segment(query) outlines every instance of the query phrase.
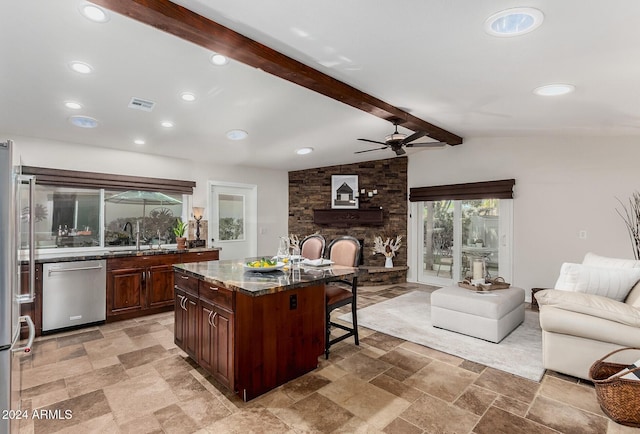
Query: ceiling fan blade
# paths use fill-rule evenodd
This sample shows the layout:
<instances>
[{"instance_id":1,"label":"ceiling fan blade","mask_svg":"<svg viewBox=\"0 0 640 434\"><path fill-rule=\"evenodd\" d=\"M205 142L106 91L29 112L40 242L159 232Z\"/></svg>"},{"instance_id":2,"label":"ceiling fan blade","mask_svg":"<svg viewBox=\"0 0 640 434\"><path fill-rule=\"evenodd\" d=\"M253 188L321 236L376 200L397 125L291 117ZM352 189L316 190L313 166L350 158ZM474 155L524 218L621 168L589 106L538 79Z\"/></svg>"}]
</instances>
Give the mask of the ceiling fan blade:
<instances>
[{"instance_id":1,"label":"ceiling fan blade","mask_svg":"<svg viewBox=\"0 0 640 434\"><path fill-rule=\"evenodd\" d=\"M404 146L409 147L414 147L433 148L439 148L444 147L448 144L445 142L426 142L424 143L413 143L407 144Z\"/></svg>"},{"instance_id":2,"label":"ceiling fan blade","mask_svg":"<svg viewBox=\"0 0 640 434\"><path fill-rule=\"evenodd\" d=\"M387 149L386 145L385 147L378 148L374 149L359 151L354 152L354 154L358 154L361 153L374 151Z\"/></svg>"},{"instance_id":3,"label":"ceiling fan blade","mask_svg":"<svg viewBox=\"0 0 640 434\"><path fill-rule=\"evenodd\" d=\"M424 131L418 131L404 139L401 143L403 144L407 144L422 137L426 135L426 132Z\"/></svg>"},{"instance_id":4,"label":"ceiling fan blade","mask_svg":"<svg viewBox=\"0 0 640 434\"><path fill-rule=\"evenodd\" d=\"M360 138L356 140L358 140L372 143L384 145L386 146L386 143L378 141L366 139Z\"/></svg>"}]
</instances>

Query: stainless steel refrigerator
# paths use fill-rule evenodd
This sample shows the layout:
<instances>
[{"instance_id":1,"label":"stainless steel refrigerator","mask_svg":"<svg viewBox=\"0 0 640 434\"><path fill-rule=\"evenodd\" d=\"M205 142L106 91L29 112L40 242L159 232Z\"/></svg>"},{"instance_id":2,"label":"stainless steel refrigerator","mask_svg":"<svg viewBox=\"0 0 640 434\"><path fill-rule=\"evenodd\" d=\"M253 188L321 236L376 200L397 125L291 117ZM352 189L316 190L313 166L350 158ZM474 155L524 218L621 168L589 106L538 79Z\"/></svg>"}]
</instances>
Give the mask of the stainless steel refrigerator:
<instances>
[{"instance_id":1,"label":"stainless steel refrigerator","mask_svg":"<svg viewBox=\"0 0 640 434\"><path fill-rule=\"evenodd\" d=\"M30 317L20 315L20 304L33 301L35 285L33 198L35 179L20 175L18 167L13 167L12 159L13 143L9 140L0 143L0 413L0 434L17 433L22 415L20 407L20 384L21 378L20 359L25 353L29 353L36 332ZM27 264L29 268L29 294L21 294L20 270L21 264ZM19 227L20 220L28 223L29 231L26 249L20 249L22 242ZM26 343L20 341L20 330L22 321L29 325L29 337ZM25 188L25 181L29 199L26 204L20 203L21 189Z\"/></svg>"}]
</instances>

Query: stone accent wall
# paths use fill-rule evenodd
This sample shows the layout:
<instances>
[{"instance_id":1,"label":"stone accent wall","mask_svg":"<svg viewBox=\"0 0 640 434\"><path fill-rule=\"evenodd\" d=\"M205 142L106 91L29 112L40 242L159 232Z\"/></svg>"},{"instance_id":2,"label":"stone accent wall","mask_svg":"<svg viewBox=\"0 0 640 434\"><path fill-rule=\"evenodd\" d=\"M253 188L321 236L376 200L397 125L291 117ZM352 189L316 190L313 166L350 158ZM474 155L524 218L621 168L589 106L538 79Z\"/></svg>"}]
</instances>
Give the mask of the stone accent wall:
<instances>
[{"instance_id":1,"label":"stone accent wall","mask_svg":"<svg viewBox=\"0 0 640 434\"><path fill-rule=\"evenodd\" d=\"M407 265L407 217L408 202L407 179L407 157L392 158L346 165L333 166L289 172L289 213L288 224L289 232L298 235L301 241L304 236L317 232L323 235L328 243L337 236L348 235L364 240L363 265L369 266L384 267L385 255L372 255L373 242L374 236L389 237L402 236L402 245L394 258L394 265L403 266ZM331 209L331 176L336 174L351 175L358 175L359 190L363 188L369 191L377 188L378 194L372 198L360 198L360 209L382 207L384 216L384 224L380 226L361 226L343 227L321 226L313 224L313 209Z\"/></svg>"}]
</instances>

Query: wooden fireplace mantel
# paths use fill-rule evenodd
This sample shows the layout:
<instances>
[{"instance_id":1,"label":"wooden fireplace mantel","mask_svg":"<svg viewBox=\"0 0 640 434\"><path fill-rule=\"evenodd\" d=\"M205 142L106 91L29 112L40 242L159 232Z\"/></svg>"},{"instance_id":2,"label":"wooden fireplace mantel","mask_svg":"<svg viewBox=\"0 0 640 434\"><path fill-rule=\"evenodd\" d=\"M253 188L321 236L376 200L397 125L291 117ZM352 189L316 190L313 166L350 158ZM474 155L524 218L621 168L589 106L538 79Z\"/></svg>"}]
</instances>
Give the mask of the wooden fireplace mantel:
<instances>
[{"instance_id":1,"label":"wooden fireplace mantel","mask_svg":"<svg viewBox=\"0 0 640 434\"><path fill-rule=\"evenodd\" d=\"M375 225L384 225L383 214L383 210L379 208L374 209L318 209L314 210L314 224L321 225L339 227Z\"/></svg>"}]
</instances>

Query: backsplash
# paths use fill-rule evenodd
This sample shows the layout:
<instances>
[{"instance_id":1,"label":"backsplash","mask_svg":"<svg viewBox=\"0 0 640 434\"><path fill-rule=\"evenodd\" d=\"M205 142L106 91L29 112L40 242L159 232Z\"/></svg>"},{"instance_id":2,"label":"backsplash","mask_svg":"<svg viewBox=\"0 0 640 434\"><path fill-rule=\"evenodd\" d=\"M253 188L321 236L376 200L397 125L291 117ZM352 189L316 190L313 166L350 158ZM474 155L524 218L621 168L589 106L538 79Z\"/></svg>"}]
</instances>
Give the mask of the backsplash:
<instances>
[{"instance_id":1,"label":"backsplash","mask_svg":"<svg viewBox=\"0 0 640 434\"><path fill-rule=\"evenodd\" d=\"M374 266L384 266L385 259L384 255L372 255L374 236L394 238L398 235L402 235L402 246L394 258L394 265L407 265L407 218L408 214L407 183L407 157L400 157L352 164L325 167L289 172L289 213L288 224L289 232L298 236L301 241L304 236L318 232L324 236L328 243L333 239L342 235L351 235L359 239L364 239L363 265ZM359 209L376 208L383 208L383 225L371 226L370 225L338 227L314 224L314 209L331 209L331 175L358 175L358 189L366 189L367 193L375 189L378 193L370 197L366 194L360 197Z\"/></svg>"}]
</instances>

